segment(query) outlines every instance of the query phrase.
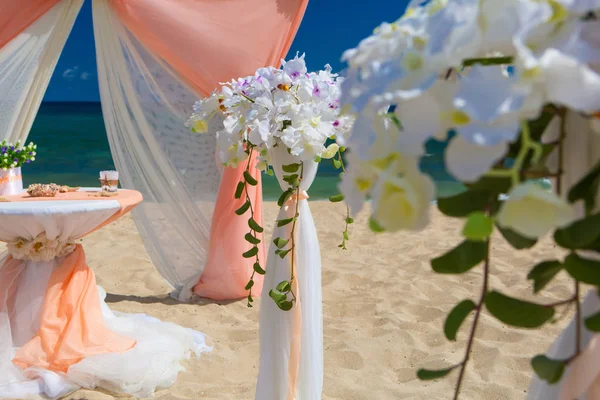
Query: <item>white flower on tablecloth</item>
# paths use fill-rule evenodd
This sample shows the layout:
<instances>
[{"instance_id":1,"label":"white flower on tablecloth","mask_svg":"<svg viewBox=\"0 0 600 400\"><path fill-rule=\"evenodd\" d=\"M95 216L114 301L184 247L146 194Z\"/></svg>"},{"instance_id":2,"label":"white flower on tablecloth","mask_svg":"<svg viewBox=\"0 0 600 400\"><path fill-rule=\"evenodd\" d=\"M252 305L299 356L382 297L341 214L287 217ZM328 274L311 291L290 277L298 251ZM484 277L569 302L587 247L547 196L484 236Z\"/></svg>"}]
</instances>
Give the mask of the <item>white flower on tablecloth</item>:
<instances>
[{"instance_id":1,"label":"white flower on tablecloth","mask_svg":"<svg viewBox=\"0 0 600 400\"><path fill-rule=\"evenodd\" d=\"M12 243L8 243L7 248L10 254L16 259L38 261L50 261L58 257L66 256L75 250L76 243L70 239L62 241L58 239L48 239L46 233L42 232L32 240L20 238Z\"/></svg>"},{"instance_id":2,"label":"white flower on tablecloth","mask_svg":"<svg viewBox=\"0 0 600 400\"><path fill-rule=\"evenodd\" d=\"M7 246L8 251L13 257L13 258L21 260L26 259L27 255L29 254L29 250L31 246L32 242L21 238L14 242L8 243Z\"/></svg>"},{"instance_id":3,"label":"white flower on tablecloth","mask_svg":"<svg viewBox=\"0 0 600 400\"><path fill-rule=\"evenodd\" d=\"M536 239L550 231L551 229L564 227L573 222L575 215L573 208L562 199L552 192L544 189L536 183L532 182L528 182L515 187L509 194L507 199L502 206L497 217L498 224L503 227L509 228L522 235L529 238Z\"/></svg>"}]
</instances>

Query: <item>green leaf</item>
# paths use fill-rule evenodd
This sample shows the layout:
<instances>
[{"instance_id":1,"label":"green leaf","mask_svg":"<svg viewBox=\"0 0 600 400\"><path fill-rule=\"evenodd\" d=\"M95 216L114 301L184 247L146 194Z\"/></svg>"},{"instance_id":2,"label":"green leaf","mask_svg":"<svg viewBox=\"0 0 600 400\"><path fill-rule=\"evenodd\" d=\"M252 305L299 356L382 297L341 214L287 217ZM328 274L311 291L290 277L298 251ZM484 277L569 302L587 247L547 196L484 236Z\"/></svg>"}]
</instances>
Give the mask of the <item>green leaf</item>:
<instances>
[{"instance_id":1,"label":"green leaf","mask_svg":"<svg viewBox=\"0 0 600 400\"><path fill-rule=\"evenodd\" d=\"M258 182L246 169L243 174L245 181L252 186L256 186L258 183Z\"/></svg>"},{"instance_id":2,"label":"green leaf","mask_svg":"<svg viewBox=\"0 0 600 400\"><path fill-rule=\"evenodd\" d=\"M289 241L289 240L278 237L273 240L273 243L280 249L287 245L287 244Z\"/></svg>"},{"instance_id":3,"label":"green leaf","mask_svg":"<svg viewBox=\"0 0 600 400\"><path fill-rule=\"evenodd\" d=\"M276 290L282 293L287 293L291 291L291 283L288 281L282 281L276 286Z\"/></svg>"},{"instance_id":4,"label":"green leaf","mask_svg":"<svg viewBox=\"0 0 600 400\"><path fill-rule=\"evenodd\" d=\"M455 274L463 273L468 271L485 259L487 252L487 242L477 242L466 240L445 254L441 256L431 260L431 264L434 271L438 273Z\"/></svg>"},{"instance_id":5,"label":"green leaf","mask_svg":"<svg viewBox=\"0 0 600 400\"><path fill-rule=\"evenodd\" d=\"M347 218L346 218L345 222L348 224L350 224L354 223L354 219L349 217Z\"/></svg>"},{"instance_id":6,"label":"green leaf","mask_svg":"<svg viewBox=\"0 0 600 400\"><path fill-rule=\"evenodd\" d=\"M444 214L453 217L464 217L472 213L472 212L484 209L490 198L490 193L474 190L468 190L453 196L438 198L437 203L438 209Z\"/></svg>"},{"instance_id":7,"label":"green leaf","mask_svg":"<svg viewBox=\"0 0 600 400\"><path fill-rule=\"evenodd\" d=\"M485 301L486 308L494 317L510 326L525 328L536 328L544 324L554 316L554 308L520 300L506 296L496 291L493 291L486 294Z\"/></svg>"},{"instance_id":8,"label":"green leaf","mask_svg":"<svg viewBox=\"0 0 600 400\"><path fill-rule=\"evenodd\" d=\"M329 201L334 203L336 202L340 202L344 200L344 195L342 194L338 194L329 197Z\"/></svg>"},{"instance_id":9,"label":"green leaf","mask_svg":"<svg viewBox=\"0 0 600 400\"><path fill-rule=\"evenodd\" d=\"M377 223L373 217L371 217L368 222L368 225L371 231L375 232L380 233L385 231L384 228L379 225L379 223Z\"/></svg>"},{"instance_id":10,"label":"green leaf","mask_svg":"<svg viewBox=\"0 0 600 400\"><path fill-rule=\"evenodd\" d=\"M476 191L489 192L493 194L502 194L507 193L511 190L512 183L511 179L507 177L486 177L484 176L478 181L472 184L467 185L470 189Z\"/></svg>"},{"instance_id":11,"label":"green leaf","mask_svg":"<svg viewBox=\"0 0 600 400\"><path fill-rule=\"evenodd\" d=\"M534 293L537 293L543 289L563 268L563 264L557 260L553 260L549 261L544 261L539 263L531 270L527 276L527 279L530 279L534 281Z\"/></svg>"},{"instance_id":12,"label":"green leaf","mask_svg":"<svg viewBox=\"0 0 600 400\"><path fill-rule=\"evenodd\" d=\"M340 160L333 158L332 161L333 165L335 169L340 169L342 166L342 162Z\"/></svg>"},{"instance_id":13,"label":"green leaf","mask_svg":"<svg viewBox=\"0 0 600 400\"><path fill-rule=\"evenodd\" d=\"M292 249L289 249L285 250L279 250L278 254L277 252L276 252L282 260L283 259L284 259L291 250Z\"/></svg>"},{"instance_id":14,"label":"green leaf","mask_svg":"<svg viewBox=\"0 0 600 400\"><path fill-rule=\"evenodd\" d=\"M255 237L250 233L247 233L245 236L245 240L249 242L250 243L255 245L260 243L261 241L261 240Z\"/></svg>"},{"instance_id":15,"label":"green leaf","mask_svg":"<svg viewBox=\"0 0 600 400\"><path fill-rule=\"evenodd\" d=\"M586 212L589 213L595 208L596 195L600 184L600 160L584 177L571 188L568 194L568 200L570 203L574 203L579 200L583 200L585 205Z\"/></svg>"},{"instance_id":16,"label":"green leaf","mask_svg":"<svg viewBox=\"0 0 600 400\"><path fill-rule=\"evenodd\" d=\"M444 331L445 335L448 339L452 341L456 340L456 335L461 325L470 313L472 311L476 308L476 304L471 300L464 300L455 306L448 315L444 325Z\"/></svg>"},{"instance_id":17,"label":"green leaf","mask_svg":"<svg viewBox=\"0 0 600 400\"><path fill-rule=\"evenodd\" d=\"M239 199L242 196L245 186L244 182L239 182L237 185L235 193L235 199Z\"/></svg>"},{"instance_id":18,"label":"green leaf","mask_svg":"<svg viewBox=\"0 0 600 400\"><path fill-rule=\"evenodd\" d=\"M293 193L293 189L290 188L282 193L279 198L277 203L279 207L281 207L285 204L288 199Z\"/></svg>"},{"instance_id":19,"label":"green leaf","mask_svg":"<svg viewBox=\"0 0 600 400\"><path fill-rule=\"evenodd\" d=\"M287 297L286 295L275 290L270 290L269 293L269 297L270 297L276 302L274 303L278 303L287 299Z\"/></svg>"},{"instance_id":20,"label":"green leaf","mask_svg":"<svg viewBox=\"0 0 600 400\"><path fill-rule=\"evenodd\" d=\"M293 218L289 218L283 219L277 221L277 227L279 227L287 225L292 222L296 219L294 216Z\"/></svg>"},{"instance_id":21,"label":"green leaf","mask_svg":"<svg viewBox=\"0 0 600 400\"><path fill-rule=\"evenodd\" d=\"M289 175L284 175L283 180L292 186L298 186L300 181L299 181L298 177L299 178L298 174L293 174Z\"/></svg>"},{"instance_id":22,"label":"green leaf","mask_svg":"<svg viewBox=\"0 0 600 400\"><path fill-rule=\"evenodd\" d=\"M455 367L451 367L444 369L436 370L420 369L417 371L417 375L418 379L425 381L426 380L432 380L436 379L441 378L449 374Z\"/></svg>"},{"instance_id":23,"label":"green leaf","mask_svg":"<svg viewBox=\"0 0 600 400\"><path fill-rule=\"evenodd\" d=\"M600 237L600 213L589 216L577 221L566 227L555 231L554 239L559 246L569 249L586 249L593 245Z\"/></svg>"},{"instance_id":24,"label":"green leaf","mask_svg":"<svg viewBox=\"0 0 600 400\"><path fill-rule=\"evenodd\" d=\"M565 361L551 359L544 355L536 355L531 361L532 367L540 379L544 380L551 384L557 383L561 378L563 374L565 367Z\"/></svg>"},{"instance_id":25,"label":"green leaf","mask_svg":"<svg viewBox=\"0 0 600 400\"><path fill-rule=\"evenodd\" d=\"M524 237L512 230L511 229L502 227L496 224L497 229L501 232L502 235L509 244L514 248L518 250L532 248L537 242L537 240Z\"/></svg>"},{"instance_id":26,"label":"green leaf","mask_svg":"<svg viewBox=\"0 0 600 400\"><path fill-rule=\"evenodd\" d=\"M293 307L293 303L290 301L282 301L278 303L276 303L279 308L284 311L288 311L292 309Z\"/></svg>"},{"instance_id":27,"label":"green leaf","mask_svg":"<svg viewBox=\"0 0 600 400\"><path fill-rule=\"evenodd\" d=\"M301 165L302 164L297 163L293 163L293 164L284 165L282 166L282 170L287 173L293 173L298 171Z\"/></svg>"},{"instance_id":28,"label":"green leaf","mask_svg":"<svg viewBox=\"0 0 600 400\"><path fill-rule=\"evenodd\" d=\"M484 213L480 211L478 211L469 215L469 216L464 226L462 231L462 235L468 239L475 241L484 241L492 234L493 230L493 220Z\"/></svg>"},{"instance_id":29,"label":"green leaf","mask_svg":"<svg viewBox=\"0 0 600 400\"><path fill-rule=\"evenodd\" d=\"M266 171L267 175L269 176L273 176L274 174L273 170L270 168L269 167Z\"/></svg>"},{"instance_id":30,"label":"green leaf","mask_svg":"<svg viewBox=\"0 0 600 400\"><path fill-rule=\"evenodd\" d=\"M314 160L314 161L318 163L322 161L322 158L318 156L316 156Z\"/></svg>"},{"instance_id":31,"label":"green leaf","mask_svg":"<svg viewBox=\"0 0 600 400\"><path fill-rule=\"evenodd\" d=\"M344 230L343 235L344 240L349 240L349 236L347 231L345 231Z\"/></svg>"},{"instance_id":32,"label":"green leaf","mask_svg":"<svg viewBox=\"0 0 600 400\"><path fill-rule=\"evenodd\" d=\"M235 211L236 214L238 215L242 215L247 212L251 205L250 201L246 201L242 206Z\"/></svg>"},{"instance_id":33,"label":"green leaf","mask_svg":"<svg viewBox=\"0 0 600 400\"><path fill-rule=\"evenodd\" d=\"M262 233L264 230L252 217L248 220L248 224L251 229L258 233Z\"/></svg>"},{"instance_id":34,"label":"green leaf","mask_svg":"<svg viewBox=\"0 0 600 400\"><path fill-rule=\"evenodd\" d=\"M262 268L258 262L256 262L253 267L254 271L260 275L265 275L266 271L263 269Z\"/></svg>"},{"instance_id":35,"label":"green leaf","mask_svg":"<svg viewBox=\"0 0 600 400\"><path fill-rule=\"evenodd\" d=\"M255 257L258 252L258 247L254 246L256 247L253 247L249 250L242 254L244 258L250 258Z\"/></svg>"},{"instance_id":36,"label":"green leaf","mask_svg":"<svg viewBox=\"0 0 600 400\"><path fill-rule=\"evenodd\" d=\"M585 325L588 330L595 332L600 332L600 312L599 312L585 319Z\"/></svg>"},{"instance_id":37,"label":"green leaf","mask_svg":"<svg viewBox=\"0 0 600 400\"><path fill-rule=\"evenodd\" d=\"M600 261L597 261L583 258L573 252L565 258L564 263L565 270L575 279L582 282L600 287Z\"/></svg>"},{"instance_id":38,"label":"green leaf","mask_svg":"<svg viewBox=\"0 0 600 400\"><path fill-rule=\"evenodd\" d=\"M250 280L245 287L245 290L247 290L251 289L254 285L254 281L252 280Z\"/></svg>"}]
</instances>

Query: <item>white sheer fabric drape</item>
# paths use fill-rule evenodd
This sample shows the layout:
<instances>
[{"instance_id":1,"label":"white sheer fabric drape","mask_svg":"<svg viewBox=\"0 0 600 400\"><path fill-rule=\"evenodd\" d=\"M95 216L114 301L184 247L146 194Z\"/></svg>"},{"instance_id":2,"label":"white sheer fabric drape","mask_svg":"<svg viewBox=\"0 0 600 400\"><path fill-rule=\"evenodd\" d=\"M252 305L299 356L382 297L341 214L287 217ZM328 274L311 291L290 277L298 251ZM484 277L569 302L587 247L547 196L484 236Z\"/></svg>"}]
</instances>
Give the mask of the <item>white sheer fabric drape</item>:
<instances>
[{"instance_id":1,"label":"white sheer fabric drape","mask_svg":"<svg viewBox=\"0 0 600 400\"><path fill-rule=\"evenodd\" d=\"M568 133L563 145L564 159L563 164L565 168L561 181L563 196L567 194L569 189L581 179L600 159L600 135L592 131L590 120L575 113L569 112L566 118L566 129ZM553 343L546 354L551 359L566 359L574 355L576 339L576 323L574 318L569 325ZM527 400L550 400L559 399L565 378L569 372L568 366L560 383L550 385L541 380L534 374L527 395ZM600 300L593 289L585 297L582 306L582 314L584 318L592 315L600 311ZM553 142L559 138L559 121L557 117L549 127L543 138L544 142ZM582 350L586 348L593 335L582 323L581 330L581 342ZM558 155L554 153L548 161L550 170L554 171L558 169ZM583 217L584 213L583 204L577 204L579 217ZM582 256L589 258L599 258L593 253L581 252ZM578 400L593 400L584 396Z\"/></svg>"},{"instance_id":2,"label":"white sheer fabric drape","mask_svg":"<svg viewBox=\"0 0 600 400\"><path fill-rule=\"evenodd\" d=\"M298 282L301 314L302 318L301 339L297 387L294 400L321 400L323 380L323 338L322 315L321 268L320 247L314 223L307 200L299 200L296 230L295 275ZM291 341L294 330L294 308L290 311L281 311L269 296L269 291L275 288L279 282L290 279L290 254L283 259L275 254L276 246L271 244L268 255L260 311L260 366L255 400L288 400L288 377ZM288 154L284 147L277 147L271 156L274 169L282 190L287 189L288 185L283 179L282 165L298 162L296 158ZM305 163L300 189L308 191L317 174L318 162ZM278 237L285 239L290 237L291 223L282 227L275 227L272 240ZM294 217L295 210L295 202L286 209L281 208L277 220Z\"/></svg>"},{"instance_id":3,"label":"white sheer fabric drape","mask_svg":"<svg viewBox=\"0 0 600 400\"><path fill-rule=\"evenodd\" d=\"M84 0L62 0L7 44L0 49L0 140L23 143L27 138L59 57Z\"/></svg>"},{"instance_id":4,"label":"white sheer fabric drape","mask_svg":"<svg viewBox=\"0 0 600 400\"><path fill-rule=\"evenodd\" d=\"M215 135L195 135L184 124L199 96L189 89L166 64L149 53L117 19L106 0L94 0L93 8L99 82L103 113L114 162L121 175L122 186L136 189L142 193L145 201L133 213L137 228L158 271L176 290L172 295L184 301L191 297L191 289L201 274L207 257L210 224L221 176L215 157L216 142ZM216 130L220 120L214 119L211 128Z\"/></svg>"}]
</instances>

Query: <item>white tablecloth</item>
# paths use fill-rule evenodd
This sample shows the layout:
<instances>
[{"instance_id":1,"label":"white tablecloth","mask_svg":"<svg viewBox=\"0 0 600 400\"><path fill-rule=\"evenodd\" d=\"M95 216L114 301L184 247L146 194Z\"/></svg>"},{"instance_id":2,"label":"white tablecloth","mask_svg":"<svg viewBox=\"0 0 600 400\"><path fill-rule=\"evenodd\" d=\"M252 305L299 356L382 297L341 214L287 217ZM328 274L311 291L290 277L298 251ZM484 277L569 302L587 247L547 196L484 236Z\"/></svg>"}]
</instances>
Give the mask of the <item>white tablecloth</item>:
<instances>
[{"instance_id":1,"label":"white tablecloth","mask_svg":"<svg viewBox=\"0 0 600 400\"><path fill-rule=\"evenodd\" d=\"M90 388L99 387L140 397L150 396L156 389L171 386L183 368L180 363L192 353L197 354L211 350L202 333L161 321L146 315L113 313L104 301L106 294L102 288L97 288L104 325L109 330L125 337L134 339L138 342L132 349L121 353L108 353L89 356L69 367L66 373L35 367L23 370L12 362L19 348L34 338L39 329L43 306L51 277L67 256L48 261L13 260L6 254L0 265L0 330L0 397L24 398L30 395L43 394L52 398L57 398L81 387ZM31 240L44 231L48 239L76 240L105 222L121 209L120 201L104 199L68 200L0 203L0 241L13 242L20 239ZM11 268L10 274L2 268Z\"/></svg>"}]
</instances>

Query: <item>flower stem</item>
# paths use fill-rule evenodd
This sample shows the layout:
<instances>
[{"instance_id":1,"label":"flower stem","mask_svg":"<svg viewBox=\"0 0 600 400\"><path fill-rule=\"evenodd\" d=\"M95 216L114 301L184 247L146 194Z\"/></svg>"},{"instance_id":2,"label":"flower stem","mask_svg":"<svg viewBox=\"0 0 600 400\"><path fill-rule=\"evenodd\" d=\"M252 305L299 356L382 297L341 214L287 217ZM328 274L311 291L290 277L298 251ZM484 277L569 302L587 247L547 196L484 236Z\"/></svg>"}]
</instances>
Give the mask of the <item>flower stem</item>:
<instances>
[{"instance_id":1,"label":"flower stem","mask_svg":"<svg viewBox=\"0 0 600 400\"><path fill-rule=\"evenodd\" d=\"M251 214L251 218L254 219L255 212L253 207L252 202L248 193L248 184L244 177L244 193L247 201L250 205L249 209ZM248 296L248 307L252 307L252 290L254 282L254 278L256 271L254 267L248 283L250 286ZM249 172L251 167L254 148L253 146L250 146L250 150L248 156L248 162L246 166L246 171ZM260 264L260 252L258 252L255 257L255 263ZM251 228L250 232L252 236L257 237L257 232Z\"/></svg>"},{"instance_id":2,"label":"flower stem","mask_svg":"<svg viewBox=\"0 0 600 400\"><path fill-rule=\"evenodd\" d=\"M300 190L300 184L296 189L295 216L292 224L290 242L291 240L291 272L290 285L292 285L291 293L295 303L296 299L296 295L293 290L293 286L292 284L295 278L295 231L297 220L299 214ZM303 175L303 170L304 164L303 161L300 165L300 182L302 181Z\"/></svg>"},{"instance_id":3,"label":"flower stem","mask_svg":"<svg viewBox=\"0 0 600 400\"><path fill-rule=\"evenodd\" d=\"M477 64L486 65L484 66L491 65L505 65L513 63L513 56L506 56L504 57L496 57L476 58L466 59L462 62L464 67L472 66Z\"/></svg>"},{"instance_id":4,"label":"flower stem","mask_svg":"<svg viewBox=\"0 0 600 400\"><path fill-rule=\"evenodd\" d=\"M483 283L480 297L475 309L475 314L468 340L464 358L460 364L460 370L453 399L457 400L459 395L467 364L469 360L479 320L487 292L490 261L490 254L489 256L491 238L488 238L486 245L487 248L483 271Z\"/></svg>"}]
</instances>

